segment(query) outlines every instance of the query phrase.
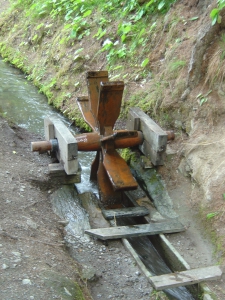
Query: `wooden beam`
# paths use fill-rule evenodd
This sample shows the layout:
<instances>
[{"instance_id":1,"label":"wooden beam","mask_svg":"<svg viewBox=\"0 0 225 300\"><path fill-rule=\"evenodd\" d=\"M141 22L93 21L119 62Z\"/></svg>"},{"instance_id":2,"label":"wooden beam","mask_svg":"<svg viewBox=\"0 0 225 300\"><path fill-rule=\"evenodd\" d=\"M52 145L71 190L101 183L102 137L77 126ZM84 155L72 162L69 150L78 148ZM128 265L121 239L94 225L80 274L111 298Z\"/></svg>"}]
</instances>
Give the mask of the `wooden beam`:
<instances>
[{"instance_id":1,"label":"wooden beam","mask_svg":"<svg viewBox=\"0 0 225 300\"><path fill-rule=\"evenodd\" d=\"M56 153L58 159L61 164L62 164L67 175L73 175L77 173L79 168L78 161L78 157L77 142L75 137L74 136L63 122L55 117L50 117L45 119L45 134L46 138L50 137L52 138L56 138L58 142L58 150Z\"/></svg>"},{"instance_id":2,"label":"wooden beam","mask_svg":"<svg viewBox=\"0 0 225 300\"><path fill-rule=\"evenodd\" d=\"M149 214L149 210L145 207L144 206L140 206L138 207L134 207L115 209L111 209L107 210L103 209L102 212L103 216L108 220L112 220L115 218L116 218L135 217L145 216Z\"/></svg>"},{"instance_id":3,"label":"wooden beam","mask_svg":"<svg viewBox=\"0 0 225 300\"><path fill-rule=\"evenodd\" d=\"M165 154L167 143L167 138L168 136L166 132L162 130L160 126L159 126L147 115L139 108L135 107L136 108L131 108L128 114L127 127L128 130L138 130L142 131L144 138L143 144L139 146L140 150L144 153L144 155L150 159L154 165L163 165L163 162Z\"/></svg>"},{"instance_id":4,"label":"wooden beam","mask_svg":"<svg viewBox=\"0 0 225 300\"><path fill-rule=\"evenodd\" d=\"M181 232L185 230L185 228L181 223L176 220L172 220L166 222L136 225L128 226L122 226L106 228L94 229L86 230L85 233L96 237L103 240L112 239L124 238L135 237L151 235L154 235L162 233L170 233Z\"/></svg>"},{"instance_id":5,"label":"wooden beam","mask_svg":"<svg viewBox=\"0 0 225 300\"><path fill-rule=\"evenodd\" d=\"M201 282L201 281L212 280L216 280L221 278L222 272L219 266L211 266L209 267L201 268L184 271L176 273L165 274L163 275L157 276L153 276L149 278L151 282L156 290L162 290L170 288L174 288L176 287L190 285Z\"/></svg>"}]
</instances>

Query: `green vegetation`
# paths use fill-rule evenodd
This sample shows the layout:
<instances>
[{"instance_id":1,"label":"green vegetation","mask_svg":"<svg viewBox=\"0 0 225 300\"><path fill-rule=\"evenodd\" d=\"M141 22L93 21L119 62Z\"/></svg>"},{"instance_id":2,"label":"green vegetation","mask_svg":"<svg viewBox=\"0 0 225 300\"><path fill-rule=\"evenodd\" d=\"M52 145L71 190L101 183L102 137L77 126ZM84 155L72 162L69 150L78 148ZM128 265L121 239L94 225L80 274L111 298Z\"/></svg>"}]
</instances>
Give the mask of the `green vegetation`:
<instances>
[{"instance_id":1,"label":"green vegetation","mask_svg":"<svg viewBox=\"0 0 225 300\"><path fill-rule=\"evenodd\" d=\"M208 213L206 216L206 217L208 220L218 215L219 214L218 210L217 212Z\"/></svg>"},{"instance_id":2,"label":"green vegetation","mask_svg":"<svg viewBox=\"0 0 225 300\"><path fill-rule=\"evenodd\" d=\"M225 6L225 0L217 0L217 8L215 8L211 11L210 16L212 20L212 25L215 25L217 23L221 23L221 21L222 17L221 17L220 13Z\"/></svg>"},{"instance_id":3,"label":"green vegetation","mask_svg":"<svg viewBox=\"0 0 225 300\"><path fill-rule=\"evenodd\" d=\"M120 150L120 154L123 159L129 164L132 162L130 161L135 162L137 159L135 152L132 152L129 148L125 148L125 149Z\"/></svg>"},{"instance_id":4,"label":"green vegetation","mask_svg":"<svg viewBox=\"0 0 225 300\"><path fill-rule=\"evenodd\" d=\"M80 0L11 0L11 12L5 16L6 21L1 28L2 33L11 38L2 41L0 48L0 53L4 59L22 70L26 73L29 80L33 80L34 84L47 96L48 102L63 112L68 112L68 116L77 124L89 130L82 120L78 107L74 104L77 95L87 94L86 87L81 78L87 69L84 65L101 67L103 59L105 67L109 72L110 80L141 81L153 79L153 73L151 69L151 51L155 46L155 40L163 25L163 17L175 0L166 1L156 0L145 1L137 0L123 1L113 0L109 1L99 0L84 1ZM147 113L156 114L156 107L160 107L162 93L164 88L159 89L159 85L154 79L149 91L137 96L133 95L129 104L122 105L125 109L121 115L125 117L129 107L137 105ZM16 52L11 48L16 39L20 40ZM93 44L97 47L96 51L91 50L89 55L88 47ZM29 59L26 55L34 52L35 61ZM12 26L6 26L8 20Z\"/></svg>"},{"instance_id":5,"label":"green vegetation","mask_svg":"<svg viewBox=\"0 0 225 300\"><path fill-rule=\"evenodd\" d=\"M38 19L42 19L48 15L54 21L61 19L64 24L63 31L64 35L60 42L61 44L81 39L91 34L91 29L94 25L92 21L92 15L96 14L100 16L100 20L97 32L92 36L98 40L108 36L103 42L101 51L106 53L107 60L110 68L120 60L125 58L129 58L130 62L141 68L147 68L150 59L147 57L143 59L143 56L146 51L145 47L152 33L156 27L157 14L162 14L168 11L170 7L176 0L166 0L168 1L155 0L147 1L140 5L142 1L132 0L123 2L116 0L107 1L101 0L84 1L80 0L54 0L30 0L26 1L20 0L12 0L14 8L25 10L25 16L33 22ZM118 26L116 31L116 35L112 36L110 29L110 24L113 19L118 20ZM37 33L33 36L32 40L35 44L41 38ZM39 29L43 27L43 22L36 27Z\"/></svg>"},{"instance_id":6,"label":"green vegetation","mask_svg":"<svg viewBox=\"0 0 225 300\"><path fill-rule=\"evenodd\" d=\"M197 98L198 102L199 100L199 105L201 106L208 101L208 95L213 91L211 90L209 91L205 94L199 93L196 98Z\"/></svg>"}]
</instances>

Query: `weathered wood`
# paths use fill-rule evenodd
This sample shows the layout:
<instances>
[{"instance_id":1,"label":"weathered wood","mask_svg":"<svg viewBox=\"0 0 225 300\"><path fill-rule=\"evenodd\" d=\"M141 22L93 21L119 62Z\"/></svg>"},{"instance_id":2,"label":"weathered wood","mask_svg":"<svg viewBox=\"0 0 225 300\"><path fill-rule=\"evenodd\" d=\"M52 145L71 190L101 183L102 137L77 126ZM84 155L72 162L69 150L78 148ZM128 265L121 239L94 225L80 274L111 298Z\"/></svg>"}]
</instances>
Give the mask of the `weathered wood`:
<instances>
[{"instance_id":1,"label":"weathered wood","mask_svg":"<svg viewBox=\"0 0 225 300\"><path fill-rule=\"evenodd\" d=\"M77 174L67 175L62 164L60 163L54 163L48 165L49 173L49 175L52 181L60 182L60 184L65 184L80 183L81 181L81 169L79 166L78 172L75 173Z\"/></svg>"},{"instance_id":2,"label":"weathered wood","mask_svg":"<svg viewBox=\"0 0 225 300\"><path fill-rule=\"evenodd\" d=\"M69 175L76 174L79 169L77 155L78 157L77 143L76 139L70 131L62 121L57 119L57 118L51 117L47 118L46 118L45 122L46 126L46 131L50 130L49 131L49 135L47 132L46 136L47 134L52 137L53 136L52 127L52 123L54 126L54 137L52 138L56 138L58 142L58 149L59 149L56 154L59 161L63 164L65 172Z\"/></svg>"},{"instance_id":3,"label":"weathered wood","mask_svg":"<svg viewBox=\"0 0 225 300\"><path fill-rule=\"evenodd\" d=\"M122 101L122 97L124 88L124 83L120 81L117 81L113 82L102 82L100 83L100 87L98 105L97 117L99 124L100 134L107 136L106 131L105 133L106 127L110 127L113 129L115 123L119 116Z\"/></svg>"},{"instance_id":4,"label":"weathered wood","mask_svg":"<svg viewBox=\"0 0 225 300\"><path fill-rule=\"evenodd\" d=\"M54 139L54 125L51 120L48 119L50 118L45 118L44 121L44 125L45 139L49 141L50 139Z\"/></svg>"},{"instance_id":5,"label":"weathered wood","mask_svg":"<svg viewBox=\"0 0 225 300\"><path fill-rule=\"evenodd\" d=\"M108 220L111 220L115 218L133 217L136 217L145 216L149 214L149 210L145 207L144 206L141 206L137 207L133 207L117 209L102 210L102 213L104 217Z\"/></svg>"},{"instance_id":6,"label":"weathered wood","mask_svg":"<svg viewBox=\"0 0 225 300\"><path fill-rule=\"evenodd\" d=\"M135 189L139 186L138 185L136 181L133 177L129 167L128 166L124 159L120 156L116 150L111 150L107 152L105 150L103 153L104 160L103 158L103 164L113 187L114 191L131 190Z\"/></svg>"},{"instance_id":7,"label":"weathered wood","mask_svg":"<svg viewBox=\"0 0 225 300\"><path fill-rule=\"evenodd\" d=\"M149 278L151 282L156 290L163 290L168 288L172 288L182 286L190 285L204 281L209 280L216 280L221 278L222 272L219 266L211 266L209 267L201 268L184 271L176 273L167 274L158 276L153 276Z\"/></svg>"},{"instance_id":8,"label":"weathered wood","mask_svg":"<svg viewBox=\"0 0 225 300\"><path fill-rule=\"evenodd\" d=\"M139 146L140 150L151 160L154 165L163 165L163 162L165 154L167 142L167 133L160 128L156 123L139 108L131 108L128 115L127 128L129 130L139 130L143 132L144 138L144 143Z\"/></svg>"},{"instance_id":9,"label":"weathered wood","mask_svg":"<svg viewBox=\"0 0 225 300\"><path fill-rule=\"evenodd\" d=\"M91 110L89 99L87 96L82 96L84 97L78 97L77 100L78 105L84 119L87 124L91 127L93 131L98 131L98 124L96 118L93 114Z\"/></svg>"},{"instance_id":10,"label":"weathered wood","mask_svg":"<svg viewBox=\"0 0 225 300\"><path fill-rule=\"evenodd\" d=\"M126 226L122 226L96 229L86 230L85 233L92 235L99 238L103 240L112 239L124 238L135 237L151 235L154 235L162 233L172 233L184 231L185 229L183 225L177 221L171 220L171 221L160 223L143 224L139 225Z\"/></svg>"},{"instance_id":11,"label":"weathered wood","mask_svg":"<svg viewBox=\"0 0 225 300\"><path fill-rule=\"evenodd\" d=\"M100 83L103 82L107 82L109 81L108 76L108 71L88 71L86 75L86 79L88 87L88 91L90 103L90 109L92 112L94 117L96 117L97 116L98 106L99 93L100 87Z\"/></svg>"}]
</instances>

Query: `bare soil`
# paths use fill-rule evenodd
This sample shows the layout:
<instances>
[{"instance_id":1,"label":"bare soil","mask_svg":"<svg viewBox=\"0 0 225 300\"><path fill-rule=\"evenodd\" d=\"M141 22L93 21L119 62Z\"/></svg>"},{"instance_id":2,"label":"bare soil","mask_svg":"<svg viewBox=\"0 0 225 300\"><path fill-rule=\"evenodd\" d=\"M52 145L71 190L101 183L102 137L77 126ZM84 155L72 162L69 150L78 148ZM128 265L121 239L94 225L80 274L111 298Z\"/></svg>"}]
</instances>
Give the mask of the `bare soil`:
<instances>
[{"instance_id":1,"label":"bare soil","mask_svg":"<svg viewBox=\"0 0 225 300\"><path fill-rule=\"evenodd\" d=\"M41 139L41 137L31 134L25 130L14 125L9 126L6 120L0 118L0 134L1 138L0 147L0 207L0 296L1 300L16 299L78 299L141 299L146 300L151 297L152 289L148 281L140 272L134 260L124 248L120 241L113 241L107 244L95 240L91 241L79 236L71 235L65 239L64 222L53 211L50 199L52 194L61 187L59 182L51 181L48 175L48 165L52 160L46 155L39 155L30 151L30 142ZM72 259L71 255L78 260ZM78 283L79 289L74 282Z\"/></svg>"},{"instance_id":2,"label":"bare soil","mask_svg":"<svg viewBox=\"0 0 225 300\"><path fill-rule=\"evenodd\" d=\"M48 180L46 169L47 157L41 157L33 155L30 150L29 144L33 138L37 138L20 128L16 126L9 127L8 122L0 118L0 134L1 138L0 147L0 182L1 190L0 201L1 205L0 216L0 272L1 276L0 283L0 299L61 299L61 294L65 293L64 286L62 286L60 292L53 288L53 282L61 281L67 277L70 281L79 283L83 290L84 294L87 299L91 299L84 283L81 282L77 263L72 259L65 249L65 243L63 239L63 227L58 223L59 219L53 212L48 198L54 188ZM52 285L48 284L46 272L52 273ZM53 279L54 273L57 279ZM65 285L65 288L71 289Z\"/></svg>"}]
</instances>

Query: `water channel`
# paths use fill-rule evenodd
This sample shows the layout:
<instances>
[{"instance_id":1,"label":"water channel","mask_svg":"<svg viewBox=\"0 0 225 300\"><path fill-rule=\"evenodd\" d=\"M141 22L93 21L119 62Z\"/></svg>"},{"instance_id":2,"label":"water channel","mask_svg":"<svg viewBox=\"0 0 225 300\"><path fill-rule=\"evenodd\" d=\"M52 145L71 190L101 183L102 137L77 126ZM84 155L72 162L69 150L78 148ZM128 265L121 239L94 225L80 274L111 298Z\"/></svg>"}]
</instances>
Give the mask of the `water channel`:
<instances>
[{"instance_id":1,"label":"water channel","mask_svg":"<svg viewBox=\"0 0 225 300\"><path fill-rule=\"evenodd\" d=\"M27 81L24 75L18 70L12 67L0 59L0 111L13 121L18 125L34 133L37 133L43 136L44 134L44 130L43 121L46 116L56 116L62 120L67 126L70 126L70 122L50 106L47 103L46 97L38 92L31 82ZM139 256L151 273L158 275L171 272L159 255L148 238L144 237L139 239L131 239L130 242L139 255ZM84 153L79 153L79 159L82 169L81 183L76 185L78 192L82 193L88 191L97 192L96 186L91 184L89 181L90 166L96 153L86 152ZM194 299L187 289L183 287L173 289L165 290L170 299L185 300L189 300ZM74 128L70 129L75 133L78 131Z\"/></svg>"}]
</instances>

